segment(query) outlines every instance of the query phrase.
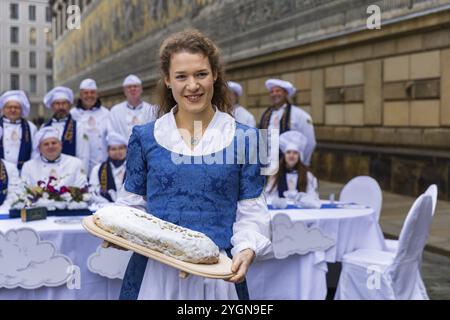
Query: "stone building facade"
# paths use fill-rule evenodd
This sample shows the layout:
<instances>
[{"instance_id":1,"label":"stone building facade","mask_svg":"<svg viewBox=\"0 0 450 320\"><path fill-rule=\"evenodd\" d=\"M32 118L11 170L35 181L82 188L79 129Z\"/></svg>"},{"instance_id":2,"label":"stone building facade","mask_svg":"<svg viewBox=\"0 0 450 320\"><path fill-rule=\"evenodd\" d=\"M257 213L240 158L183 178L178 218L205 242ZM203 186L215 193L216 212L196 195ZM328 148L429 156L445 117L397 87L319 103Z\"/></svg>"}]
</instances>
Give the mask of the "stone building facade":
<instances>
[{"instance_id":1,"label":"stone building facade","mask_svg":"<svg viewBox=\"0 0 450 320\"><path fill-rule=\"evenodd\" d=\"M63 30L56 36L55 51L55 82L76 88L81 79L89 76L97 79L105 102L111 105L123 99L120 86L123 77L130 73L138 74L143 79L148 99L153 100L151 94L159 75L157 55L159 44L168 34L190 26L198 28L215 40L222 50L229 78L243 84L245 94L241 101L258 119L270 102L263 82L270 77L278 77L293 82L299 90L293 101L312 115L319 144L313 158L313 170L318 177L326 180L344 182L357 175L371 175L379 181L383 189L405 194L416 195L431 183L438 183L441 198L450 199L450 0L412 0L372 1L280 0L166 1L113 0L109 1L91 1L83 6L81 30ZM381 29L368 29L367 20L371 15L367 10L370 5L377 5L381 10ZM57 13L67 1L54 1L55 17L62 16Z\"/></svg>"}]
</instances>

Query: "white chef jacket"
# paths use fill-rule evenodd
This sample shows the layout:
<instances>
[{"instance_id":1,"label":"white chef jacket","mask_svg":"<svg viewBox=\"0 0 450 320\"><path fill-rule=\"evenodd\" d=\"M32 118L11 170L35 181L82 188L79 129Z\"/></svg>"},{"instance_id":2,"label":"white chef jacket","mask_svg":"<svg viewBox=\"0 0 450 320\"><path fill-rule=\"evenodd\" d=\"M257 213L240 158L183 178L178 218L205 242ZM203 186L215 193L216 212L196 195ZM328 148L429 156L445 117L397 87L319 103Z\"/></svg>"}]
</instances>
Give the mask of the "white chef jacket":
<instances>
[{"instance_id":1,"label":"white chef jacket","mask_svg":"<svg viewBox=\"0 0 450 320\"><path fill-rule=\"evenodd\" d=\"M107 198L99 199L98 197L100 194L101 189L99 177L99 171L102 164L97 164L93 169L90 175L89 183L90 185L90 192L94 194L93 200L103 203L108 202ZM116 192L119 192L123 185L125 175L126 163L125 161L121 166L117 167L117 168L110 164L114 181L116 188Z\"/></svg>"},{"instance_id":2,"label":"white chef jacket","mask_svg":"<svg viewBox=\"0 0 450 320\"><path fill-rule=\"evenodd\" d=\"M19 195L23 194L23 185L21 179L20 179L18 170L16 166L4 160L0 160L4 163L6 171L8 178L7 195L3 203L0 207L0 212L8 212L12 204L17 200Z\"/></svg>"},{"instance_id":3,"label":"white chef jacket","mask_svg":"<svg viewBox=\"0 0 450 320\"><path fill-rule=\"evenodd\" d=\"M147 103L143 101L138 107L134 108L129 105L127 101L121 103L116 105L111 109L110 118L109 128L109 132L115 132L123 136L128 141L131 135L133 127L136 125L141 125L156 120L157 118L158 107Z\"/></svg>"},{"instance_id":4,"label":"white chef jacket","mask_svg":"<svg viewBox=\"0 0 450 320\"><path fill-rule=\"evenodd\" d=\"M234 108L233 115L236 120L237 121L250 127L256 127L256 121L254 116L242 106L238 105L237 104Z\"/></svg>"},{"instance_id":5,"label":"white chef jacket","mask_svg":"<svg viewBox=\"0 0 450 320\"><path fill-rule=\"evenodd\" d=\"M89 145L89 173L96 164L101 163L107 159L107 143L106 138L108 134L110 111L102 106L103 107L86 110L79 108L74 108L70 111L72 116L77 123L82 123L88 137Z\"/></svg>"},{"instance_id":6,"label":"white chef jacket","mask_svg":"<svg viewBox=\"0 0 450 320\"><path fill-rule=\"evenodd\" d=\"M87 184L87 177L83 167L83 164L81 160L75 157L63 154L55 161L51 163L40 156L25 163L22 169L21 176L22 179L25 184L34 186L37 185L38 181L48 182L50 175L58 179L54 184L58 188L62 186L84 188Z\"/></svg>"},{"instance_id":7,"label":"white chef jacket","mask_svg":"<svg viewBox=\"0 0 450 320\"><path fill-rule=\"evenodd\" d=\"M314 128L311 116L306 112L300 108L292 105L291 108L290 125L290 129L297 131L303 134L307 139L307 145L305 149L303 163L308 166L310 165L311 157L316 145L316 140L315 135ZM275 129L280 129L280 122L287 107L286 103L280 108L272 113L269 123L268 130Z\"/></svg>"},{"instance_id":8,"label":"white chef jacket","mask_svg":"<svg viewBox=\"0 0 450 320\"><path fill-rule=\"evenodd\" d=\"M18 162L22 136L22 128L20 120L14 123L10 122L8 118L3 117L3 130L2 134L4 153L4 159L8 162L13 164L17 166ZM29 121L28 122L30 127L31 141L31 145L33 146L33 142L37 129L35 125ZM38 156L37 151L33 148L31 158Z\"/></svg>"}]
</instances>

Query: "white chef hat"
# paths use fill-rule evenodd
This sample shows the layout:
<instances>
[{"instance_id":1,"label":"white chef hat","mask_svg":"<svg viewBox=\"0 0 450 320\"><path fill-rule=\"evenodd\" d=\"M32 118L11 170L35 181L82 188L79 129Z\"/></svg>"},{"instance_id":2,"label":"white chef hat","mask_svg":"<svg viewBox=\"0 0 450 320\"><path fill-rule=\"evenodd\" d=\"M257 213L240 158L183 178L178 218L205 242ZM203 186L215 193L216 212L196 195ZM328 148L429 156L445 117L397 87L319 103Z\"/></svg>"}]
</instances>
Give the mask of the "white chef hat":
<instances>
[{"instance_id":1,"label":"white chef hat","mask_svg":"<svg viewBox=\"0 0 450 320\"><path fill-rule=\"evenodd\" d=\"M282 80L278 79L268 79L265 84L266 88L270 91L273 87L280 87L284 89L288 92L288 97L292 97L296 92L297 89L293 86L293 84L287 81Z\"/></svg>"},{"instance_id":2,"label":"white chef hat","mask_svg":"<svg viewBox=\"0 0 450 320\"><path fill-rule=\"evenodd\" d=\"M39 130L36 134L34 138L34 149L38 149L42 141L49 138L55 138L61 141L61 135L59 131L55 128L50 126L51 127L45 127Z\"/></svg>"},{"instance_id":3,"label":"white chef hat","mask_svg":"<svg viewBox=\"0 0 450 320\"><path fill-rule=\"evenodd\" d=\"M142 85L142 82L137 76L133 75L128 75L123 82L123 87L126 87L132 85Z\"/></svg>"},{"instance_id":4,"label":"white chef hat","mask_svg":"<svg viewBox=\"0 0 450 320\"><path fill-rule=\"evenodd\" d=\"M127 146L128 145L128 141L122 135L115 132L111 132L107 137L107 142L108 146L116 146L123 145Z\"/></svg>"},{"instance_id":5,"label":"white chef hat","mask_svg":"<svg viewBox=\"0 0 450 320\"><path fill-rule=\"evenodd\" d=\"M22 108L22 117L26 117L29 115L30 109L30 104L28 99L24 91L20 90L12 90L4 93L0 98L0 111L5 106L7 102L14 101L20 103L20 104Z\"/></svg>"},{"instance_id":6,"label":"white chef hat","mask_svg":"<svg viewBox=\"0 0 450 320\"><path fill-rule=\"evenodd\" d=\"M66 87L55 87L55 88L48 92L45 96L43 101L45 105L47 108L51 108L52 105L54 101L59 100L66 100L71 104L73 104L73 100L74 96L72 90Z\"/></svg>"},{"instance_id":7,"label":"white chef hat","mask_svg":"<svg viewBox=\"0 0 450 320\"><path fill-rule=\"evenodd\" d=\"M97 85L95 80L91 79L86 79L81 82L79 90L98 90Z\"/></svg>"},{"instance_id":8,"label":"white chef hat","mask_svg":"<svg viewBox=\"0 0 450 320\"><path fill-rule=\"evenodd\" d=\"M232 81L228 81L228 85L229 89L236 93L237 96L242 96L243 91L242 86L238 83Z\"/></svg>"},{"instance_id":9,"label":"white chef hat","mask_svg":"<svg viewBox=\"0 0 450 320\"><path fill-rule=\"evenodd\" d=\"M279 145L282 152L285 153L289 151L295 151L299 153L303 161L303 155L305 151L307 144L307 140L306 136L301 133L297 131L293 131L291 130L281 134L279 139L280 141Z\"/></svg>"}]
</instances>

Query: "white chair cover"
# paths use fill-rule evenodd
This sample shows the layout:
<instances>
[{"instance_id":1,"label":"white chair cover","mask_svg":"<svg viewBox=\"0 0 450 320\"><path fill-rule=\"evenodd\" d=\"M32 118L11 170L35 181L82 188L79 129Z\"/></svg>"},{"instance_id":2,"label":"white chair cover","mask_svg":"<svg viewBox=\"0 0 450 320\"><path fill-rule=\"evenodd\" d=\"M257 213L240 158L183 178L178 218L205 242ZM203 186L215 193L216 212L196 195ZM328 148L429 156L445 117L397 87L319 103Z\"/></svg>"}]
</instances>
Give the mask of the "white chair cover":
<instances>
[{"instance_id":1,"label":"white chair cover","mask_svg":"<svg viewBox=\"0 0 450 320\"><path fill-rule=\"evenodd\" d=\"M341 191L339 200L342 202L353 202L369 206L374 210L378 221L379 220L382 204L382 191L379 185L376 180L368 176L358 176L349 181L343 188Z\"/></svg>"},{"instance_id":2,"label":"white chair cover","mask_svg":"<svg viewBox=\"0 0 450 320\"><path fill-rule=\"evenodd\" d=\"M412 299L412 294L420 276L420 271L423 251L428 237L433 215L433 201L431 195L425 193L413 206L406 219L399 238L399 243L398 250L390 270L390 274L393 281L393 286L395 294L398 299Z\"/></svg>"},{"instance_id":3,"label":"white chair cover","mask_svg":"<svg viewBox=\"0 0 450 320\"><path fill-rule=\"evenodd\" d=\"M422 194L415 202L409 212L400 236L398 253L373 250L359 250L344 256L341 275L335 299L398 299L402 300L417 299L428 299L420 273L420 268L423 250L429 233L433 208L432 197L428 194Z\"/></svg>"},{"instance_id":4,"label":"white chair cover","mask_svg":"<svg viewBox=\"0 0 450 320\"><path fill-rule=\"evenodd\" d=\"M433 184L425 191L425 194L430 195L432 198L432 215L436 214L435 213L436 207L437 206L438 190L437 185Z\"/></svg>"},{"instance_id":5,"label":"white chair cover","mask_svg":"<svg viewBox=\"0 0 450 320\"><path fill-rule=\"evenodd\" d=\"M431 185L425 192L425 194L430 195L432 198L432 215L434 216L436 210L438 194L438 189L436 185ZM386 246L388 251L393 252L397 252L399 244L398 240L391 239L387 239L385 240Z\"/></svg>"}]
</instances>

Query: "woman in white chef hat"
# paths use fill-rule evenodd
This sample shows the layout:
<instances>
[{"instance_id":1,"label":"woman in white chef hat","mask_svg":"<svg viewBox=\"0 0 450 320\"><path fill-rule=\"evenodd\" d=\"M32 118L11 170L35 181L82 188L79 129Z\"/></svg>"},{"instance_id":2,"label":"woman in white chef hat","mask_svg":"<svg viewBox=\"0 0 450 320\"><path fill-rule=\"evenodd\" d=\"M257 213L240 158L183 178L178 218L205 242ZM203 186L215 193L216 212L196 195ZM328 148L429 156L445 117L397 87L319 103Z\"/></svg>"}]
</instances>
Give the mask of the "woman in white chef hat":
<instances>
[{"instance_id":1,"label":"woman in white chef hat","mask_svg":"<svg viewBox=\"0 0 450 320\"><path fill-rule=\"evenodd\" d=\"M286 196L283 194L287 191L294 191L303 192L316 195L318 199L317 187L318 189L318 184L317 180L304 164L303 162L307 140L303 134L297 131L289 131L280 135L280 148L283 154L283 155L280 161L278 172L270 178L266 188L266 193L270 198L277 197L281 198Z\"/></svg>"},{"instance_id":2,"label":"woman in white chef hat","mask_svg":"<svg viewBox=\"0 0 450 320\"><path fill-rule=\"evenodd\" d=\"M17 166L20 171L24 163L32 158L36 155L33 151L33 139L37 129L35 125L25 119L29 115L30 109L30 104L28 99L24 92L20 90L6 91L0 98L0 109L2 112L2 116L0 119L0 127L3 133L0 142L0 158L1 158Z\"/></svg>"},{"instance_id":3,"label":"woman in white chef hat","mask_svg":"<svg viewBox=\"0 0 450 320\"><path fill-rule=\"evenodd\" d=\"M119 192L122 187L125 176L126 163L126 159L128 140L118 133L112 132L107 136L108 150L108 160L95 166L91 172L89 182L94 201L99 205L111 203L115 201L117 197L117 192Z\"/></svg>"}]
</instances>

